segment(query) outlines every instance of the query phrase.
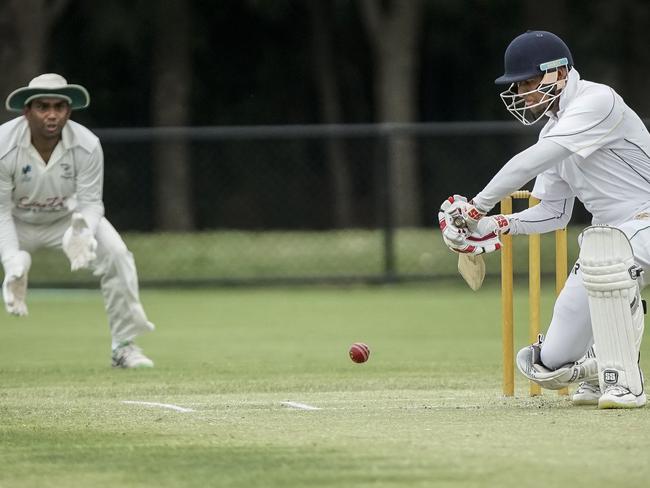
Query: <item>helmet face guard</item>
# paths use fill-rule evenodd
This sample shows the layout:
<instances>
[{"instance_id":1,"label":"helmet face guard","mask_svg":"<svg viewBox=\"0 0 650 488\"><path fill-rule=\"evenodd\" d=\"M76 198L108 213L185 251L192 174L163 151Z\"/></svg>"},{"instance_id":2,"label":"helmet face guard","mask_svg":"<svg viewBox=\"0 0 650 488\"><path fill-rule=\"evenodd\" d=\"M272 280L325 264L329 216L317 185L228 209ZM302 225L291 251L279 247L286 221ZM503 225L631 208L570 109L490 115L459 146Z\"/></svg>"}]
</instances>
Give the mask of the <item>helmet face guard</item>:
<instances>
[{"instance_id":1,"label":"helmet face guard","mask_svg":"<svg viewBox=\"0 0 650 488\"><path fill-rule=\"evenodd\" d=\"M563 58L541 64L539 68L543 75L538 86L534 89L530 91L522 93L518 93L518 82L516 81L511 84L508 89L501 93L500 96L505 105L507 110L518 120L525 125L532 125L539 121L552 107L566 85L566 79L559 79L558 67L569 66L568 58ZM541 98L535 103L527 106L526 97L536 93L541 94Z\"/></svg>"}]
</instances>

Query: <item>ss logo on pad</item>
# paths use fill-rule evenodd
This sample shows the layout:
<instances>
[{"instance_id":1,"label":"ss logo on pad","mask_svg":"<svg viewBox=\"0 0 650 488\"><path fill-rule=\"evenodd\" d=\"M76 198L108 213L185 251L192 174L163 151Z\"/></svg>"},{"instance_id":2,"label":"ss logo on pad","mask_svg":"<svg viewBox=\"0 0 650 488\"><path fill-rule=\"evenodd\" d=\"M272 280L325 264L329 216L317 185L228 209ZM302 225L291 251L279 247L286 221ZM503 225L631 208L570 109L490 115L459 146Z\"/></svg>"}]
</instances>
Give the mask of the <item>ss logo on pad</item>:
<instances>
[{"instance_id":1,"label":"ss logo on pad","mask_svg":"<svg viewBox=\"0 0 650 488\"><path fill-rule=\"evenodd\" d=\"M616 384L618 380L618 372L614 370L605 370L603 373L603 378L605 383L610 384Z\"/></svg>"}]
</instances>

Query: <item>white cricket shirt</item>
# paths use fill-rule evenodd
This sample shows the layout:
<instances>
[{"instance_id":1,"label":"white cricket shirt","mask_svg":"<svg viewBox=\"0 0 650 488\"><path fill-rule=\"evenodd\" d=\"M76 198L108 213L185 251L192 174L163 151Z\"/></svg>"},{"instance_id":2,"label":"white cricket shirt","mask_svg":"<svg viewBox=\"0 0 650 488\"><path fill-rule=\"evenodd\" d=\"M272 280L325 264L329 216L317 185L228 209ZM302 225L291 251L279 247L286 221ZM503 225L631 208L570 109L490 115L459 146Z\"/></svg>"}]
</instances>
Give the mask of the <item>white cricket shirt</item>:
<instances>
[{"instance_id":1,"label":"white cricket shirt","mask_svg":"<svg viewBox=\"0 0 650 488\"><path fill-rule=\"evenodd\" d=\"M500 198L519 188L531 179L530 169L535 168L545 169L536 178L533 194L543 200L561 200L577 197L592 215L594 224L618 225L650 207L650 135L640 119L613 89L605 85L582 80L577 70L573 69L568 73L568 82L559 99L559 111L555 114L549 114L549 120L540 132L538 144L514 157L474 199L480 208L492 208ZM565 152L549 151L548 141L563 147Z\"/></svg>"},{"instance_id":2,"label":"white cricket shirt","mask_svg":"<svg viewBox=\"0 0 650 488\"><path fill-rule=\"evenodd\" d=\"M103 152L98 138L91 131L70 119L63 128L61 139L55 148L47 164L31 143L31 135L26 118L22 116L0 125L0 256L5 257L19 250L13 219L33 224L48 224L68 216L74 211L82 212L90 228L94 232L104 212L102 200L103 182Z\"/></svg>"}]
</instances>

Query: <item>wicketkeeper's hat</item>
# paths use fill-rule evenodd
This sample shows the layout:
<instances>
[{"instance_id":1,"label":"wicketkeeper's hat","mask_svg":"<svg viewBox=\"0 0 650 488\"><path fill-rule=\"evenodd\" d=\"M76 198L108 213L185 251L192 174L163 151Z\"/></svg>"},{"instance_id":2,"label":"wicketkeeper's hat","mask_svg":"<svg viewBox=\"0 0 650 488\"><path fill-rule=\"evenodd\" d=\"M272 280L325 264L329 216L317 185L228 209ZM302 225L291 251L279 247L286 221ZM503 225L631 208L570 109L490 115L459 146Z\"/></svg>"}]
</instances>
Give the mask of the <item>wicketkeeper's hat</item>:
<instances>
[{"instance_id":1,"label":"wicketkeeper's hat","mask_svg":"<svg viewBox=\"0 0 650 488\"><path fill-rule=\"evenodd\" d=\"M72 110L86 108L90 102L90 97L88 92L83 86L74 84L68 84L66 79L60 75L53 73L46 73L33 78L27 86L16 89L6 99L6 106L7 110L12 111L22 112L25 106L34 99L43 97L60 98L66 100L69 104Z\"/></svg>"}]
</instances>

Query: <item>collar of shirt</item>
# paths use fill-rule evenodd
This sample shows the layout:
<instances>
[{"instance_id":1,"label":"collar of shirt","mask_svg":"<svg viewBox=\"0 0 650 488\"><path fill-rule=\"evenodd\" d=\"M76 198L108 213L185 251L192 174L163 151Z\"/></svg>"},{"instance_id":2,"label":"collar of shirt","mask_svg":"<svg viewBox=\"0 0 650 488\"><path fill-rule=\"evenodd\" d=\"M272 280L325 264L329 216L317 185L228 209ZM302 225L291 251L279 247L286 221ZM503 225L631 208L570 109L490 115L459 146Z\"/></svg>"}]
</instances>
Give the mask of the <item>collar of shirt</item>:
<instances>
[{"instance_id":1,"label":"collar of shirt","mask_svg":"<svg viewBox=\"0 0 650 488\"><path fill-rule=\"evenodd\" d=\"M568 72L567 79L567 84L560 95L557 113L553 113L549 110L546 115L553 120L557 120L561 115L567 105L574 96L577 90L578 81L581 79L578 71L574 68Z\"/></svg>"}]
</instances>

